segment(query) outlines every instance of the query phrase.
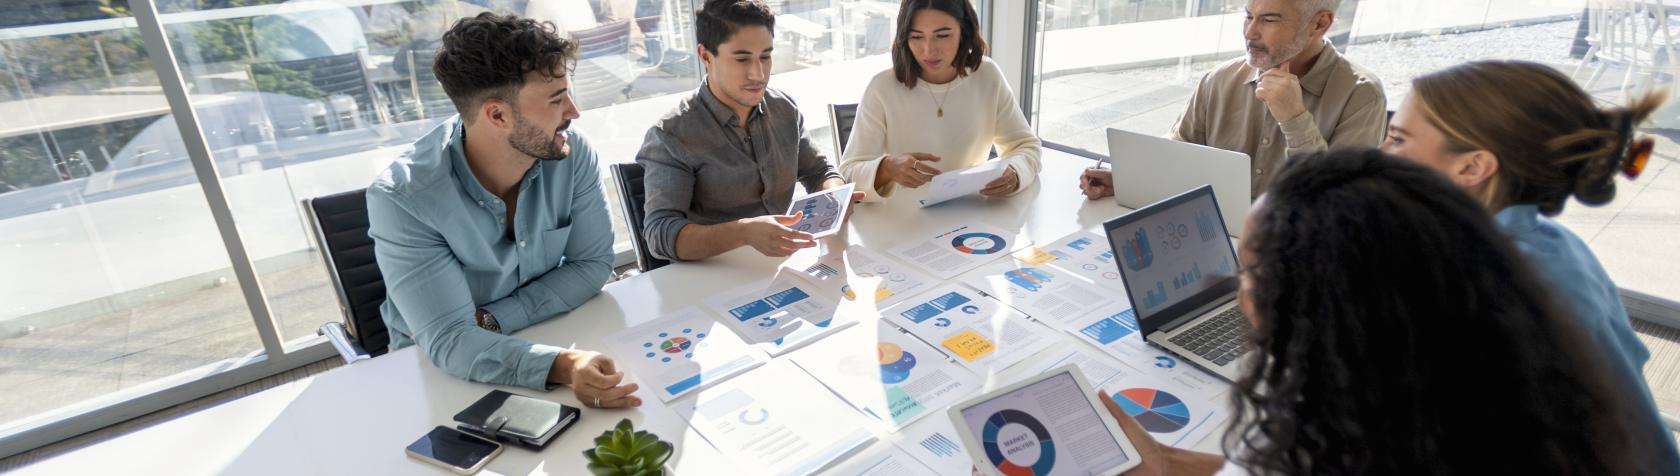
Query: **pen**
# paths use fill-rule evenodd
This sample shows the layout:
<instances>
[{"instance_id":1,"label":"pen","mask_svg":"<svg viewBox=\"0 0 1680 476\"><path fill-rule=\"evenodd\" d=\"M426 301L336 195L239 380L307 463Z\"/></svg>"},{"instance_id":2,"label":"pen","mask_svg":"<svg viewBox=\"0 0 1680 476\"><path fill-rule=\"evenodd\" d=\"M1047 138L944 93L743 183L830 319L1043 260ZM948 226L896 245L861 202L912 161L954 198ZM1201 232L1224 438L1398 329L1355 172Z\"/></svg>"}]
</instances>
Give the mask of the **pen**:
<instances>
[{"instance_id":1,"label":"pen","mask_svg":"<svg viewBox=\"0 0 1680 476\"><path fill-rule=\"evenodd\" d=\"M1091 168L1099 170L1104 169L1104 165L1108 160L1108 155L1101 155L1098 159L1097 164ZM1082 189L1090 184L1090 178L1082 173L1080 179L1081 187Z\"/></svg>"}]
</instances>

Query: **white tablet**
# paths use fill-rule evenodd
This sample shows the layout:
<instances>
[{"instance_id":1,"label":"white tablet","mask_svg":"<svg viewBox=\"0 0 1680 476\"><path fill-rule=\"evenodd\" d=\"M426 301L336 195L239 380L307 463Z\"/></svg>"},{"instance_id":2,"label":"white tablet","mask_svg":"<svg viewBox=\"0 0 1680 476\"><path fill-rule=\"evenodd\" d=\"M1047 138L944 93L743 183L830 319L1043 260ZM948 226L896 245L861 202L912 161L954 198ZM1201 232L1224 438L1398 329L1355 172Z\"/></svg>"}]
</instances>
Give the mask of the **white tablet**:
<instances>
[{"instance_id":1,"label":"white tablet","mask_svg":"<svg viewBox=\"0 0 1680 476\"><path fill-rule=\"evenodd\" d=\"M800 221L789 228L811 234L819 238L834 234L840 229L850 205L854 185L849 183L839 187L810 194L794 199L785 215L791 215L801 212L805 213Z\"/></svg>"},{"instance_id":2,"label":"white tablet","mask_svg":"<svg viewBox=\"0 0 1680 476\"><path fill-rule=\"evenodd\" d=\"M1003 387L950 407L949 415L974 464L982 473L994 476L1099 475L1118 475L1141 464L1141 457L1075 365L1069 364L1048 371L1032 379Z\"/></svg>"}]
</instances>

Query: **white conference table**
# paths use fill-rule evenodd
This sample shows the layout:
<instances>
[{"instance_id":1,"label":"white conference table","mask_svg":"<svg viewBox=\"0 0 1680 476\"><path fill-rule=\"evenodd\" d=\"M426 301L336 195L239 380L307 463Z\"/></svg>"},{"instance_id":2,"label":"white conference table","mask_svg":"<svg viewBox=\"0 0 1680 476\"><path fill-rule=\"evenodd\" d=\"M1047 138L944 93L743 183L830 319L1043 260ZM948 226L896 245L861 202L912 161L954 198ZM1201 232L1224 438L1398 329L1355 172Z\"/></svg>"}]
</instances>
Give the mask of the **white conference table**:
<instances>
[{"instance_id":1,"label":"white conference table","mask_svg":"<svg viewBox=\"0 0 1680 476\"><path fill-rule=\"evenodd\" d=\"M448 376L411 346L186 416L26 467L19 474L447 474L407 457L402 448L436 425L453 426L452 416L494 387ZM922 190L903 190L889 202L859 205L844 240L880 250L921 239L943 224L979 220L1002 228L1018 228L1040 245L1082 229L1090 229L1125 211L1112 200L1087 201L1077 188L1077 174L1091 163L1088 159L1046 149L1039 183L1007 200L968 197L925 210L914 205ZM700 304L706 296L773 275L782 262L743 248L704 262L676 264L606 286L601 294L570 313L518 332L518 336L537 342L605 351L605 335ZM583 451L592 447L593 438L625 418L677 445L669 466L678 474L714 474L735 467L648 390L642 390L643 407L623 410L585 409L580 421L540 453L510 446L480 474L586 474ZM570 390L564 386L546 394L525 388L505 389L581 406ZM1194 446L1201 451L1217 451L1220 431L1214 431Z\"/></svg>"}]
</instances>

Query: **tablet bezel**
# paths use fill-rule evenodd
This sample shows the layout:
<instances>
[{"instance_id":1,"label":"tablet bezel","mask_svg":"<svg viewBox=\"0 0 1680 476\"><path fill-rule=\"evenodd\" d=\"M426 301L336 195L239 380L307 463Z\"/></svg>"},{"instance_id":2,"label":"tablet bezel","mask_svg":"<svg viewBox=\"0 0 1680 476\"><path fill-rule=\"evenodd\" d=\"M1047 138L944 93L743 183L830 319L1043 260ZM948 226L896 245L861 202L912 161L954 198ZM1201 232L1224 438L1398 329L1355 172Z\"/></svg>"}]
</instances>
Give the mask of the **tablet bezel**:
<instances>
[{"instance_id":1,"label":"tablet bezel","mask_svg":"<svg viewBox=\"0 0 1680 476\"><path fill-rule=\"evenodd\" d=\"M1004 476L985 457L978 435L972 433L961 411L1064 373L1071 375L1088 403L1101 419L1106 430L1113 435L1121 450L1127 456L1127 461L1116 467L1103 470L1097 474L1108 476L1121 474L1136 467L1142 463L1141 455L1114 418L1109 413L1107 408L1083 374L1074 364L1065 364L1046 371L1033 378L1022 380L993 390L951 406L947 413L974 466L982 473L993 476Z\"/></svg>"}]
</instances>

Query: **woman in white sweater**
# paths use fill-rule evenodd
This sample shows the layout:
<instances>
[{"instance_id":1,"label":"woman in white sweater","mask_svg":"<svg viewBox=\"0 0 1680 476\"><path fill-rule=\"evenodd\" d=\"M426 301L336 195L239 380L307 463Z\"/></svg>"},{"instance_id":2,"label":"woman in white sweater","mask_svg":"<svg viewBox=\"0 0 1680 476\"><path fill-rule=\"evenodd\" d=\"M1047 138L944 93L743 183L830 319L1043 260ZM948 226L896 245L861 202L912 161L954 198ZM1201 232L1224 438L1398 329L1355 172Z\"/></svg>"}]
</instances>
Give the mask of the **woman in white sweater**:
<instances>
[{"instance_id":1,"label":"woman in white sweater","mask_svg":"<svg viewBox=\"0 0 1680 476\"><path fill-rule=\"evenodd\" d=\"M875 76L866 89L839 167L840 173L866 193L866 200L877 201L891 196L896 186L920 187L940 173L984 163L993 144L1007 167L1002 177L988 184L981 194L994 197L1012 195L1032 184L1040 169L1041 143L1029 126L998 66L985 56L986 46L980 35L978 17L969 0L903 0L892 51L893 68Z\"/></svg>"}]
</instances>

